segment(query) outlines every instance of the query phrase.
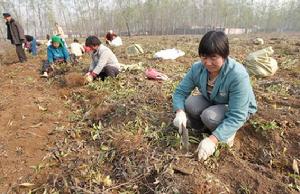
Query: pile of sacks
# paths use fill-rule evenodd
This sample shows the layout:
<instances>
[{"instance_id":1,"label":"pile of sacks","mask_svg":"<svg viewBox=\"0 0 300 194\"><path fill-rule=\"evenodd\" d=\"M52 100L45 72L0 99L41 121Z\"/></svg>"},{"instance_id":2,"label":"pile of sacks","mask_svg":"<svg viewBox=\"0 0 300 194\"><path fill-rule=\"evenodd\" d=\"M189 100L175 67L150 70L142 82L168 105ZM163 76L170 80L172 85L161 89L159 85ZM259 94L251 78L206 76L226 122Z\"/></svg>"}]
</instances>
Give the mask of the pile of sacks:
<instances>
[{"instance_id":1,"label":"pile of sacks","mask_svg":"<svg viewBox=\"0 0 300 194\"><path fill-rule=\"evenodd\" d=\"M248 70L249 74L261 77L265 77L274 75L278 69L278 65L276 60L275 59L271 57L273 55L274 51L272 48L273 47L267 47L267 48L251 53L247 56L244 62L244 64Z\"/></svg>"}]
</instances>

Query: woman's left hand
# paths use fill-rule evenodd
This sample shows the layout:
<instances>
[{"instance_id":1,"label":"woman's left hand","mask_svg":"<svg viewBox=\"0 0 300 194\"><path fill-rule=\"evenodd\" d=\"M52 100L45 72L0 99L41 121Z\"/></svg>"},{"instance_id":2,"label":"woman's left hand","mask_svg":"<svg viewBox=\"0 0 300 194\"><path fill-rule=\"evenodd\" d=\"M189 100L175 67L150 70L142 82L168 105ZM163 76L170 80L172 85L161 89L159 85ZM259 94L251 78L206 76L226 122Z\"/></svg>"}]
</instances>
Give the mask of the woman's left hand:
<instances>
[{"instance_id":1,"label":"woman's left hand","mask_svg":"<svg viewBox=\"0 0 300 194\"><path fill-rule=\"evenodd\" d=\"M87 84L93 82L94 78L90 72L88 72L85 76L86 85Z\"/></svg>"}]
</instances>

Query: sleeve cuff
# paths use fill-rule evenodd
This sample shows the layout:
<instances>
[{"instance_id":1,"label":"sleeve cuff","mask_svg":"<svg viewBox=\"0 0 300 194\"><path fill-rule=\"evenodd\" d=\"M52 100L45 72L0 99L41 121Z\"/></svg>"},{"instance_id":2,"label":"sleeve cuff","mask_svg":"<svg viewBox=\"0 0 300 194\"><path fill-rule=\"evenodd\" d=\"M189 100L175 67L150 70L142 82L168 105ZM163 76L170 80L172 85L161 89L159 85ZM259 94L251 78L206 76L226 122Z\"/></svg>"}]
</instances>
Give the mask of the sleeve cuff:
<instances>
[{"instance_id":1,"label":"sleeve cuff","mask_svg":"<svg viewBox=\"0 0 300 194\"><path fill-rule=\"evenodd\" d=\"M175 112L180 109L182 110L186 110L184 108L184 106L174 106L173 109L174 113Z\"/></svg>"},{"instance_id":2,"label":"sleeve cuff","mask_svg":"<svg viewBox=\"0 0 300 194\"><path fill-rule=\"evenodd\" d=\"M227 140L224 140L219 132L215 130L215 131L212 132L212 134L219 140L217 141L224 142Z\"/></svg>"},{"instance_id":3,"label":"sleeve cuff","mask_svg":"<svg viewBox=\"0 0 300 194\"><path fill-rule=\"evenodd\" d=\"M219 131L216 130L211 133L221 142L226 143L227 143L231 136L232 137L236 132L237 131L233 132L231 135L230 134L228 138L227 134L225 138L224 135L222 135Z\"/></svg>"},{"instance_id":4,"label":"sleeve cuff","mask_svg":"<svg viewBox=\"0 0 300 194\"><path fill-rule=\"evenodd\" d=\"M98 74L93 71L91 71L91 74L94 78L97 77Z\"/></svg>"}]
</instances>

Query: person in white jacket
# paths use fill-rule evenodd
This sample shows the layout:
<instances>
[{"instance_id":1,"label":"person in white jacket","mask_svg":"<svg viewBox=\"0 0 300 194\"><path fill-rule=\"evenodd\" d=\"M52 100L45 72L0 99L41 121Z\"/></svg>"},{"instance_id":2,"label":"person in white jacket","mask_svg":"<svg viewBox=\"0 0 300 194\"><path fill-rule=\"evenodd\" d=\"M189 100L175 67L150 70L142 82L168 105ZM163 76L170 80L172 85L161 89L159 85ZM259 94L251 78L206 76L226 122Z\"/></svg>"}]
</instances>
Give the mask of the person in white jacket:
<instances>
[{"instance_id":1,"label":"person in white jacket","mask_svg":"<svg viewBox=\"0 0 300 194\"><path fill-rule=\"evenodd\" d=\"M73 43L70 44L70 58L72 63L78 63L81 57L85 51L84 47L79 43L78 39L75 38L73 42Z\"/></svg>"},{"instance_id":2,"label":"person in white jacket","mask_svg":"<svg viewBox=\"0 0 300 194\"><path fill-rule=\"evenodd\" d=\"M122 43L122 39L115 33L111 30L106 34L105 40L106 38L106 44L111 46L116 47L120 46L124 43Z\"/></svg>"},{"instance_id":3,"label":"person in white jacket","mask_svg":"<svg viewBox=\"0 0 300 194\"><path fill-rule=\"evenodd\" d=\"M89 68L89 72L87 73L85 78L87 82L92 82L95 78L99 77L102 81L103 80L107 77L116 77L119 73L120 69L120 65L117 58L113 52L107 47L103 45L99 39L95 36L90 36L86 39L85 46L89 47L92 53L92 62Z\"/></svg>"}]
</instances>

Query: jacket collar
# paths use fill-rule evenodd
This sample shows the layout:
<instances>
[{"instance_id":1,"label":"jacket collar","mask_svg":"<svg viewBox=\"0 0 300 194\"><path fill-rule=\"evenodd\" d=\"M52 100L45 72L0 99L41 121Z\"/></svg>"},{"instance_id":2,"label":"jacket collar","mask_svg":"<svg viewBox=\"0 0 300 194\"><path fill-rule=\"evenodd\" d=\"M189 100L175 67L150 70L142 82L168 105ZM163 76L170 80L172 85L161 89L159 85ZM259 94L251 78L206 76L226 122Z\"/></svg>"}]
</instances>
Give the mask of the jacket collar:
<instances>
[{"instance_id":1,"label":"jacket collar","mask_svg":"<svg viewBox=\"0 0 300 194\"><path fill-rule=\"evenodd\" d=\"M98 48L96 49L98 50L94 50L93 55L96 55L94 56L99 55L100 51L100 50L103 46L101 43Z\"/></svg>"},{"instance_id":2,"label":"jacket collar","mask_svg":"<svg viewBox=\"0 0 300 194\"><path fill-rule=\"evenodd\" d=\"M11 20L6 22L6 25L8 25L16 21L12 18Z\"/></svg>"}]
</instances>

